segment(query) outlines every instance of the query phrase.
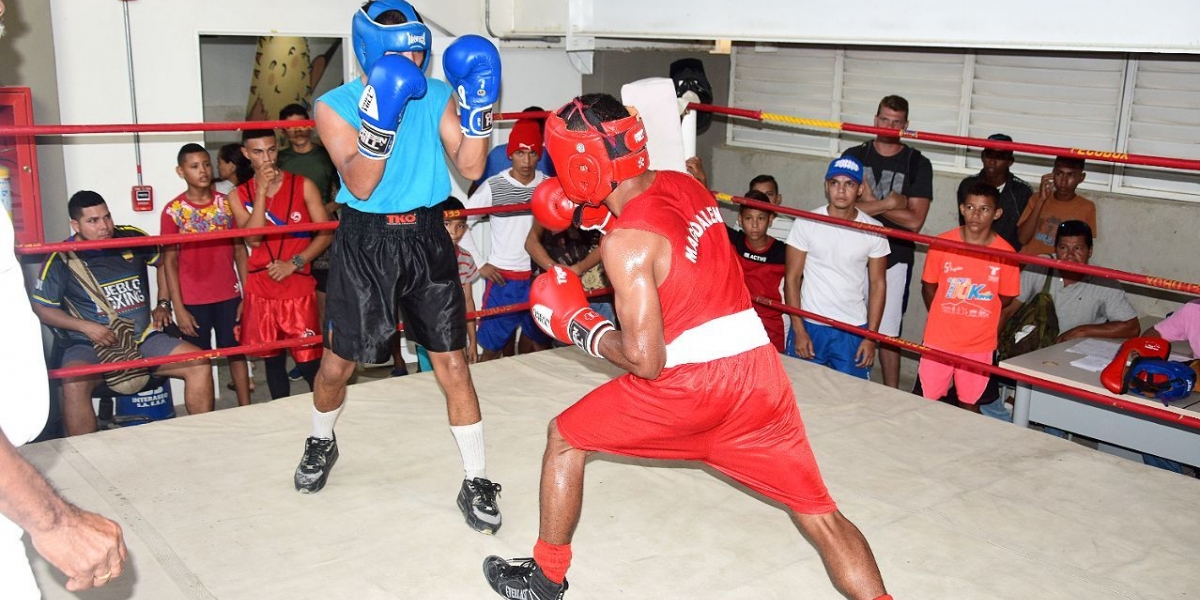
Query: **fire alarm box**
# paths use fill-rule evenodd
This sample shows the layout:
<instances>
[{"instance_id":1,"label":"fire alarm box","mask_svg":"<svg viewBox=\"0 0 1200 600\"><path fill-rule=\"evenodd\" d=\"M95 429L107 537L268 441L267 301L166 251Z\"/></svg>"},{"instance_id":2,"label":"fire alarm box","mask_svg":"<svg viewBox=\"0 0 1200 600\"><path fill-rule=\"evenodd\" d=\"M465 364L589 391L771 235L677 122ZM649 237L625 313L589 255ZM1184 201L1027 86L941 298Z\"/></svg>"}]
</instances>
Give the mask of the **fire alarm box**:
<instances>
[{"instance_id":1,"label":"fire alarm box","mask_svg":"<svg viewBox=\"0 0 1200 600\"><path fill-rule=\"evenodd\" d=\"M0 186L7 187L7 194L0 193L7 198L6 206L12 219L16 243L23 245L44 243L41 209L40 187L35 137L28 135L15 136L9 135L0 135L0 168L8 172ZM0 126L33 126L32 94L28 87L0 87Z\"/></svg>"},{"instance_id":2,"label":"fire alarm box","mask_svg":"<svg viewBox=\"0 0 1200 600\"><path fill-rule=\"evenodd\" d=\"M147 185L137 185L132 187L132 207L135 212L146 212L154 210L153 201L153 194L152 187Z\"/></svg>"}]
</instances>

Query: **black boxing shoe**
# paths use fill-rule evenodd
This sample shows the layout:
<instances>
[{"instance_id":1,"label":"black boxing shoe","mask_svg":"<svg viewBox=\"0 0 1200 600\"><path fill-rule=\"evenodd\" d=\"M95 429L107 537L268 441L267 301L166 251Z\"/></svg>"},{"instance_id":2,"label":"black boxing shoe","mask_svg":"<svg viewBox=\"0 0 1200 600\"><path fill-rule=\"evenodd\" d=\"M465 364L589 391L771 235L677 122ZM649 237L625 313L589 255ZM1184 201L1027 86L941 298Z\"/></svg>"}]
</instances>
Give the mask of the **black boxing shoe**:
<instances>
[{"instance_id":1,"label":"black boxing shoe","mask_svg":"<svg viewBox=\"0 0 1200 600\"><path fill-rule=\"evenodd\" d=\"M556 584L549 580L532 558L522 558L509 560L494 555L486 558L483 565L484 574L489 584L500 596L513 600L561 600L569 584L565 579L561 584Z\"/></svg>"}]
</instances>

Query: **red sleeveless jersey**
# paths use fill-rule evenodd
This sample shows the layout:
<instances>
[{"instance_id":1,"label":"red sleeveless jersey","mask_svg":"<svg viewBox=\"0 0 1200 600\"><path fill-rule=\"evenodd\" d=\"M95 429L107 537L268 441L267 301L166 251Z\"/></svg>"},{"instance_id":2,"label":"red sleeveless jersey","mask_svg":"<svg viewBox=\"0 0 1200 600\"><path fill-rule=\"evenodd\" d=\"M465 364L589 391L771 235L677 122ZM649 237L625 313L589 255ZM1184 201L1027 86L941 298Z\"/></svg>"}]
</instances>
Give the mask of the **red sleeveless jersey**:
<instances>
[{"instance_id":1,"label":"red sleeveless jersey","mask_svg":"<svg viewBox=\"0 0 1200 600\"><path fill-rule=\"evenodd\" d=\"M315 284L308 275L311 267L307 264L294 273L305 277L288 277L278 283L270 279L265 270L273 260L289 261L292 257L304 251L311 242L313 233L294 233L264 236L258 246L251 248L247 264L248 268L247 287L249 291L276 298L286 298L304 295L315 289ZM280 189L266 203L268 225L292 225L312 222L304 197L304 178L285 171ZM237 188L239 200L252 212L251 206L257 186L255 180L251 179Z\"/></svg>"},{"instance_id":2,"label":"red sleeveless jersey","mask_svg":"<svg viewBox=\"0 0 1200 600\"><path fill-rule=\"evenodd\" d=\"M638 229L661 235L667 239L671 247L671 266L668 275L658 288L663 317L665 342L669 344L682 333L712 320L750 309L752 305L738 258L732 250L723 220L713 196L690 175L672 171L658 171L651 187L627 203L613 229Z\"/></svg>"}]
</instances>

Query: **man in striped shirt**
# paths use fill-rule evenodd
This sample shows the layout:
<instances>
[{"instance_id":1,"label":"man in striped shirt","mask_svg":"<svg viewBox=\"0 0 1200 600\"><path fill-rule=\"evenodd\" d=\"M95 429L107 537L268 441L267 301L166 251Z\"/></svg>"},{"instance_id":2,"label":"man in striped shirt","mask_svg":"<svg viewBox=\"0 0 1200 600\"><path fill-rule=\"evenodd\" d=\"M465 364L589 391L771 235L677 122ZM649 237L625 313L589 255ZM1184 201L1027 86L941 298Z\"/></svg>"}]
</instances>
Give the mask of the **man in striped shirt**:
<instances>
[{"instance_id":1,"label":"man in striped shirt","mask_svg":"<svg viewBox=\"0 0 1200 600\"><path fill-rule=\"evenodd\" d=\"M485 261L470 235L464 237L460 246L471 254L479 266L479 274L487 280L483 302L484 309L528 303L531 274L531 260L524 244L532 225L532 214L526 209L516 212L504 212L491 215L490 253ZM467 209L528 204L536 187L546 178L536 167L542 152L542 137L536 121L523 119L517 122L510 135L506 151L514 164L511 168L489 178L475 192L466 203ZM477 341L481 352L480 361L501 357L506 346L520 329L521 337L518 346L521 354L549 348L550 340L535 326L529 311L518 311L481 319L477 333ZM477 216L468 220L477 224Z\"/></svg>"}]
</instances>

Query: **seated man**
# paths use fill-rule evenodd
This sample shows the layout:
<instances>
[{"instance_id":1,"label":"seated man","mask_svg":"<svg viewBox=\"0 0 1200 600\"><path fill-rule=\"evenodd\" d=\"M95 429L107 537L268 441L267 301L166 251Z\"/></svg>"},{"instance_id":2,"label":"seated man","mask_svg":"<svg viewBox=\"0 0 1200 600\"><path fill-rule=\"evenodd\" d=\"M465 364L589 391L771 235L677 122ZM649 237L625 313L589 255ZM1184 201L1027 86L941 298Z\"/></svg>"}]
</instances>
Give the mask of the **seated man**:
<instances>
[{"instance_id":1,"label":"seated man","mask_svg":"<svg viewBox=\"0 0 1200 600\"><path fill-rule=\"evenodd\" d=\"M1055 270L1056 277L1050 281L1049 292L1053 299L1060 332L1057 342L1084 337L1125 339L1137 336L1140 330L1139 318L1119 282L1110 279L1085 275L1076 272ZM1079 220L1067 220L1057 226L1055 236L1056 254L1044 256L1071 262L1087 264L1092 256L1093 246L1092 230L1088 224ZM1042 290L1047 276L1045 267L1027 265L1021 273L1021 293L1001 312L1001 323L1006 322L1024 303L1029 301ZM981 401L988 403L979 407L983 414L1004 420L1012 420L996 388L990 385Z\"/></svg>"},{"instance_id":2,"label":"seated man","mask_svg":"<svg viewBox=\"0 0 1200 600\"><path fill-rule=\"evenodd\" d=\"M1060 332L1057 342L1084 337L1125 339L1137 336L1140 331L1138 316L1118 281L1062 270L1055 270L1056 277L1051 281L1049 292L1053 299ZM1093 234L1089 224L1079 220L1067 220L1058 225L1055 238L1056 253L1048 256L1069 262L1088 264L1093 252ZM1022 273L1020 294L1002 314L1002 322L1012 315L1024 302L1028 301L1044 287L1047 268L1029 265Z\"/></svg>"},{"instance_id":3,"label":"seated man","mask_svg":"<svg viewBox=\"0 0 1200 600\"><path fill-rule=\"evenodd\" d=\"M81 251L76 253L95 277L113 310L134 321L142 356L148 358L199 351L196 346L157 330L170 322L168 292L159 271L158 304L152 314L149 303L149 286L146 265L159 265L158 246L142 246L125 249ZM64 331L68 341L62 356L62 367L75 367L100 363L95 347L116 344L116 337L109 328L105 311L96 305L65 262L70 256L54 252L45 259L32 295L34 312L44 324ZM77 232L67 241L81 241L146 236L142 230L128 226L115 226L104 199L95 191L79 191L68 202L71 227ZM101 374L62 379L63 409L67 436L88 433L97 430L96 416L92 406L92 392L102 380ZM213 380L208 359L160 366L154 371L159 375L183 379L185 383L185 405L189 414L213 411L214 404Z\"/></svg>"}]
</instances>

